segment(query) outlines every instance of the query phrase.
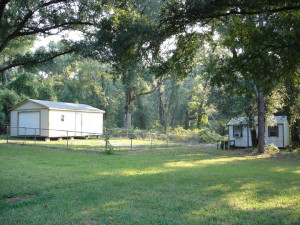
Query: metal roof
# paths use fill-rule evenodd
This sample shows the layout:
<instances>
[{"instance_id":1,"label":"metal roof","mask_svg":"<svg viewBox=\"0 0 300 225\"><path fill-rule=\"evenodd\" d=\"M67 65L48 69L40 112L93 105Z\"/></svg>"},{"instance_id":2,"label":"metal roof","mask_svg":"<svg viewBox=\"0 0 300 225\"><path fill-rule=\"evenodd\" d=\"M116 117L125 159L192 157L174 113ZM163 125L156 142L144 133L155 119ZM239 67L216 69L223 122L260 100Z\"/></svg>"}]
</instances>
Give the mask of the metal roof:
<instances>
[{"instance_id":1,"label":"metal roof","mask_svg":"<svg viewBox=\"0 0 300 225\"><path fill-rule=\"evenodd\" d=\"M50 109L60 109L76 111L85 111L100 112L104 113L105 111L99 109L85 104L80 104L61 102L57 102L41 100L31 99L29 99L19 104L11 109L12 110L16 108L21 105L25 104L28 102L32 102L40 105Z\"/></svg>"},{"instance_id":2,"label":"metal roof","mask_svg":"<svg viewBox=\"0 0 300 225\"><path fill-rule=\"evenodd\" d=\"M270 115L272 116L267 116L266 119L266 125L271 126L278 124L281 124L288 123L287 118L287 116L276 116ZM256 117L255 115L254 120L257 124L258 119L257 115Z\"/></svg>"},{"instance_id":3,"label":"metal roof","mask_svg":"<svg viewBox=\"0 0 300 225\"><path fill-rule=\"evenodd\" d=\"M237 117L233 118L229 121L227 125L231 126L240 125L247 125L249 122L249 118L247 117Z\"/></svg>"},{"instance_id":4,"label":"metal roof","mask_svg":"<svg viewBox=\"0 0 300 225\"><path fill-rule=\"evenodd\" d=\"M285 116L268 116L270 117L266 117L266 123L264 123L268 126L272 126L273 125L287 123L287 117ZM249 118L247 117L235 117L230 120L227 125L229 126L242 125L247 125L249 121ZM258 119L258 118L256 115L254 118L254 123L257 123Z\"/></svg>"}]
</instances>

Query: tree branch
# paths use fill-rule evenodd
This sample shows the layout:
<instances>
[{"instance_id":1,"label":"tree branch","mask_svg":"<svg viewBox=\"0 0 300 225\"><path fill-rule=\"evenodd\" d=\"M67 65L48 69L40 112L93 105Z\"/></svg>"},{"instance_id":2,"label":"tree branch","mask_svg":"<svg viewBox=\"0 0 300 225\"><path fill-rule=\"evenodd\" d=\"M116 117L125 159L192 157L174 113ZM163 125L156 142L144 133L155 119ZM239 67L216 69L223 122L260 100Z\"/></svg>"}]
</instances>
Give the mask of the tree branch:
<instances>
[{"instance_id":1,"label":"tree branch","mask_svg":"<svg viewBox=\"0 0 300 225\"><path fill-rule=\"evenodd\" d=\"M60 56L68 54L76 51L76 48L74 48L67 50L68 51L54 53L48 55L47 57L43 58L39 59L41 58L34 59L34 58L22 61L20 61L16 60L11 63L8 65L2 68L0 68L0 73L1 73L12 68L19 66L25 66L29 64L37 64L44 63L48 61L52 60Z\"/></svg>"},{"instance_id":2,"label":"tree branch","mask_svg":"<svg viewBox=\"0 0 300 225\"><path fill-rule=\"evenodd\" d=\"M5 38L2 42L0 46L0 53L6 48L10 41L17 37L32 35L40 33L44 33L44 34L48 31L55 29L72 25L92 25L94 24L89 22L75 21L66 22L59 24L43 28L27 28L33 30L29 31L25 31L21 32L25 27L28 21L33 18L34 13L38 11L51 5L63 2L65 2L65 0L53 0L40 5L36 9L32 10L29 10L26 15L22 18L22 20L17 26L14 31ZM5 6L10 0L1 0L0 5L0 14L2 8L2 13L3 13ZM0 18L1 20L1 15Z\"/></svg>"},{"instance_id":3,"label":"tree branch","mask_svg":"<svg viewBox=\"0 0 300 225\"><path fill-rule=\"evenodd\" d=\"M166 78L162 80L163 81L158 82L156 86L151 90L147 92L143 92L138 94L135 96L131 98L131 102L138 99L143 96L146 95L151 94L156 91L160 84L160 82L163 82L169 78Z\"/></svg>"},{"instance_id":4,"label":"tree branch","mask_svg":"<svg viewBox=\"0 0 300 225\"><path fill-rule=\"evenodd\" d=\"M24 27L27 22L32 16L34 13L34 11L29 11L26 16L25 16L23 20L17 27L14 32L6 37L6 38L0 46L0 54L8 44L13 38L18 37L18 34L21 29L24 28Z\"/></svg>"},{"instance_id":5,"label":"tree branch","mask_svg":"<svg viewBox=\"0 0 300 225\"><path fill-rule=\"evenodd\" d=\"M295 5L297 6L289 6L280 8L252 11L240 11L232 10L228 12L224 13L213 13L207 14L199 12L200 13L193 13L192 17L188 9L184 12L179 14L175 14L175 16L171 16L161 21L159 27L162 27L163 25L172 23L174 21L180 22L181 21L183 26L186 24L192 24L190 23L194 21L194 22L203 20L208 19L218 19L224 17L226 17L232 15L256 15L264 13L275 13L287 11L298 10L300 9L300 5Z\"/></svg>"}]
</instances>

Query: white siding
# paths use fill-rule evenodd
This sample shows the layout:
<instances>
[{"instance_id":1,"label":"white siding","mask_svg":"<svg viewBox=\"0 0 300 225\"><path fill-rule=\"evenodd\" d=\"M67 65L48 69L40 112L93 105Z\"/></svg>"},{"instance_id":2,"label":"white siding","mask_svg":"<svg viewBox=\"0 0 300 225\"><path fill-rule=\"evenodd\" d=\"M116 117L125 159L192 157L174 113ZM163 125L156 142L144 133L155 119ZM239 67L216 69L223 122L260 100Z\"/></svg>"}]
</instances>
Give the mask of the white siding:
<instances>
[{"instance_id":1,"label":"white siding","mask_svg":"<svg viewBox=\"0 0 300 225\"><path fill-rule=\"evenodd\" d=\"M278 137L276 136L269 137L268 127L266 125L265 130L265 135L266 143L267 145L272 144L276 145L278 147L284 147L283 144L283 126L284 125L280 124L278 126Z\"/></svg>"},{"instance_id":2,"label":"white siding","mask_svg":"<svg viewBox=\"0 0 300 225\"><path fill-rule=\"evenodd\" d=\"M76 130L75 136L81 136L82 134L82 113L75 113L75 132Z\"/></svg>"},{"instance_id":3,"label":"white siding","mask_svg":"<svg viewBox=\"0 0 300 225\"><path fill-rule=\"evenodd\" d=\"M233 136L233 126L230 126L228 127L229 131L229 140L235 140Z\"/></svg>"},{"instance_id":4,"label":"white siding","mask_svg":"<svg viewBox=\"0 0 300 225\"><path fill-rule=\"evenodd\" d=\"M68 134L70 136L74 136L75 126L75 112L64 111L54 110L49 110L49 137L65 137L67 136L67 132L65 131L69 131ZM64 116L64 121L61 120L62 116Z\"/></svg>"},{"instance_id":5,"label":"white siding","mask_svg":"<svg viewBox=\"0 0 300 225\"><path fill-rule=\"evenodd\" d=\"M103 113L98 113L78 112L74 112L55 110L49 110L49 130L50 128L49 135L51 137L63 137L67 136L67 131L58 131L61 130L68 130L68 136L86 136L99 134L103 134ZM64 116L64 121L61 120L62 116Z\"/></svg>"},{"instance_id":6,"label":"white siding","mask_svg":"<svg viewBox=\"0 0 300 225\"><path fill-rule=\"evenodd\" d=\"M286 119L284 123L284 147L285 147L290 144L290 138L289 125L287 119Z\"/></svg>"},{"instance_id":7,"label":"white siding","mask_svg":"<svg viewBox=\"0 0 300 225\"><path fill-rule=\"evenodd\" d=\"M42 109L41 112L41 136L46 137L50 136L49 135L48 124L49 120L48 115L48 109Z\"/></svg>"},{"instance_id":8,"label":"white siding","mask_svg":"<svg viewBox=\"0 0 300 225\"><path fill-rule=\"evenodd\" d=\"M56 109L47 109L37 104L31 102L27 102L11 111L11 121L10 123L11 127L18 127L39 128L41 129L26 129L26 135L39 135L43 137L66 137L67 135L71 137L78 136L82 136L102 134L103 132L103 112L88 112L72 111ZM11 128L10 132L11 136L25 135L25 128ZM61 120L63 115L63 121Z\"/></svg>"},{"instance_id":9,"label":"white siding","mask_svg":"<svg viewBox=\"0 0 300 225\"><path fill-rule=\"evenodd\" d=\"M10 116L10 127L11 125L10 131L10 135L13 136L18 136L18 131L17 133L18 129L17 130L18 122L17 124L18 120L18 112L16 111L11 111Z\"/></svg>"},{"instance_id":10,"label":"white siding","mask_svg":"<svg viewBox=\"0 0 300 225\"><path fill-rule=\"evenodd\" d=\"M82 131L85 132L98 134L102 134L103 132L103 114L101 113L83 113L82 116ZM85 134L88 135L90 134ZM90 135L92 135L91 133Z\"/></svg>"},{"instance_id":11,"label":"white siding","mask_svg":"<svg viewBox=\"0 0 300 225\"><path fill-rule=\"evenodd\" d=\"M250 129L247 129L247 126L243 126L243 131L242 129L243 135L242 137L234 137L234 132L233 134L234 129L233 126L229 126L229 140L235 140L235 147L248 147L252 146L252 142ZM247 133L248 131L248 135Z\"/></svg>"},{"instance_id":12,"label":"white siding","mask_svg":"<svg viewBox=\"0 0 300 225\"><path fill-rule=\"evenodd\" d=\"M243 136L241 137L234 137L235 139L235 146L238 147L248 147L247 140L247 129L244 125L242 130Z\"/></svg>"},{"instance_id":13,"label":"white siding","mask_svg":"<svg viewBox=\"0 0 300 225\"><path fill-rule=\"evenodd\" d=\"M275 116L275 119L278 124L278 131L279 133L278 137L269 137L269 133L268 126L265 127L265 136L266 144L270 144L272 143L278 147L285 147L290 144L289 127L288 121L286 116ZM234 137L233 134L233 127L234 126L230 125L228 126L229 130L229 140L235 140L235 146L238 147L247 147L247 134L246 127L243 128L243 137ZM252 142L251 133L250 129L248 129L249 137L249 146L252 146ZM258 133L258 128L256 125L256 133ZM257 122L257 117L255 119Z\"/></svg>"},{"instance_id":14,"label":"white siding","mask_svg":"<svg viewBox=\"0 0 300 225\"><path fill-rule=\"evenodd\" d=\"M19 111L22 110L30 110L37 109L46 108L44 107L43 107L37 104L30 102L28 102L20 106L16 109L14 109Z\"/></svg>"}]
</instances>

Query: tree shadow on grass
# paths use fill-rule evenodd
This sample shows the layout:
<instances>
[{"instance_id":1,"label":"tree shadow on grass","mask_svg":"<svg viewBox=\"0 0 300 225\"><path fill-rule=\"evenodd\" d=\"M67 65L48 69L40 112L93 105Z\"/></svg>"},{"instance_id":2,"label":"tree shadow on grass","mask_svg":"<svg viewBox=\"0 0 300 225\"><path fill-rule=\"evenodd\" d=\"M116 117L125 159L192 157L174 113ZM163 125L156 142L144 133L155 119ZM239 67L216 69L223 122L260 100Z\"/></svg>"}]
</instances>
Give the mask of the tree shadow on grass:
<instances>
[{"instance_id":1,"label":"tree shadow on grass","mask_svg":"<svg viewBox=\"0 0 300 225\"><path fill-rule=\"evenodd\" d=\"M63 152L53 155L53 151L41 152L43 157L49 157L44 161L33 155L28 160L47 176L44 180L40 177L34 179L34 183L41 185L35 193L43 192L52 197L48 199L40 199L29 204L19 205L11 204L2 208L1 216L5 215L4 222L11 223L36 223L69 224L73 223L80 224L201 224L295 224L299 223L299 172L299 167L283 162L243 157L232 157L206 154L186 155L151 155L147 154L112 156L95 156L80 154L68 154ZM17 178L23 183L32 182L27 176ZM49 183L48 179L57 179L57 183ZM31 177L39 173L32 170Z\"/></svg>"}]
</instances>

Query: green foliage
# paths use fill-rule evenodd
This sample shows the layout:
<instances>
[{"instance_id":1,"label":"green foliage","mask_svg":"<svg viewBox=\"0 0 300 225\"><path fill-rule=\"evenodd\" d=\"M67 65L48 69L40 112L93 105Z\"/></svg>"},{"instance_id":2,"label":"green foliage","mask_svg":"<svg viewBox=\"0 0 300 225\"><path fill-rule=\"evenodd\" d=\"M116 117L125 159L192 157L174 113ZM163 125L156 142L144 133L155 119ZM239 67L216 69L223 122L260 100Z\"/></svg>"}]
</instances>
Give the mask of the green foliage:
<instances>
[{"instance_id":1,"label":"green foliage","mask_svg":"<svg viewBox=\"0 0 300 225\"><path fill-rule=\"evenodd\" d=\"M53 88L45 86L40 88L38 97L40 100L44 100L55 101L56 99L56 94L53 89Z\"/></svg>"},{"instance_id":2,"label":"green foliage","mask_svg":"<svg viewBox=\"0 0 300 225\"><path fill-rule=\"evenodd\" d=\"M2 133L6 131L5 125L9 124L9 109L11 108L26 98L24 95L18 95L14 90L4 89L0 90L0 133Z\"/></svg>"},{"instance_id":3,"label":"green foliage","mask_svg":"<svg viewBox=\"0 0 300 225\"><path fill-rule=\"evenodd\" d=\"M114 154L114 146L112 146L109 140L110 140L110 134L105 134L105 142L106 148L105 153L109 155Z\"/></svg>"},{"instance_id":4,"label":"green foliage","mask_svg":"<svg viewBox=\"0 0 300 225\"><path fill-rule=\"evenodd\" d=\"M182 127L179 127L179 126L173 129L171 128L168 129L168 136L170 141L179 142L195 142L195 141L199 143L216 143L216 141L221 139L221 136L219 135L207 128L204 128L200 130L199 129L191 130L187 130Z\"/></svg>"},{"instance_id":5,"label":"green foliage","mask_svg":"<svg viewBox=\"0 0 300 225\"><path fill-rule=\"evenodd\" d=\"M36 98L38 94L37 86L37 82L36 77L35 75L31 73L26 72L18 75L18 77L13 81L9 83L7 87L12 90L16 91L17 93L25 95L29 97L30 98Z\"/></svg>"},{"instance_id":6,"label":"green foliage","mask_svg":"<svg viewBox=\"0 0 300 225\"><path fill-rule=\"evenodd\" d=\"M278 147L273 144L271 144L265 147L265 154L271 155L275 155L280 153L280 151Z\"/></svg>"}]
</instances>

